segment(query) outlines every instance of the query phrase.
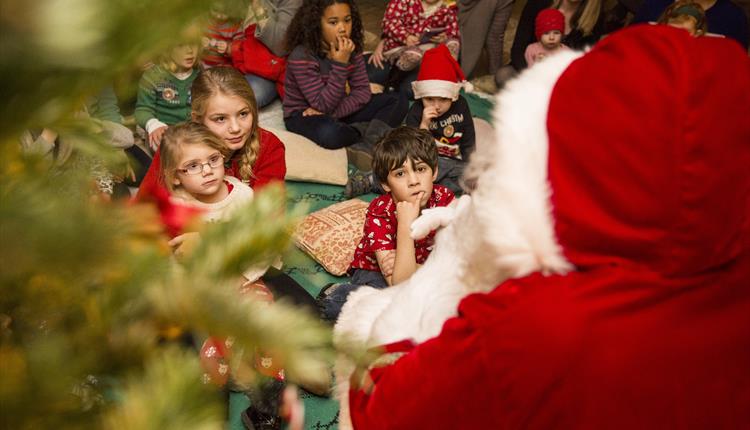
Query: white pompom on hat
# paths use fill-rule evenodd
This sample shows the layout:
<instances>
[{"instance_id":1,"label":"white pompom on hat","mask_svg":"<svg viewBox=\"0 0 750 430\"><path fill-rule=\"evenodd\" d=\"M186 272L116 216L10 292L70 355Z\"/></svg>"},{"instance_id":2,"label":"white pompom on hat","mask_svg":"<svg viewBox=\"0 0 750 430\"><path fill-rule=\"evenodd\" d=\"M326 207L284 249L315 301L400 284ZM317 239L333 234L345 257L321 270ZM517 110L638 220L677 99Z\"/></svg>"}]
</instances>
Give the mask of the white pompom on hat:
<instances>
[{"instance_id":1,"label":"white pompom on hat","mask_svg":"<svg viewBox=\"0 0 750 430\"><path fill-rule=\"evenodd\" d=\"M463 87L466 91L470 91L474 88L468 81L467 83L465 76L458 63L451 55L446 45L442 44L434 48L426 51L423 58L417 78L412 84L415 99L419 99L425 97L441 97L448 98L454 101L458 99L459 92Z\"/></svg>"}]
</instances>

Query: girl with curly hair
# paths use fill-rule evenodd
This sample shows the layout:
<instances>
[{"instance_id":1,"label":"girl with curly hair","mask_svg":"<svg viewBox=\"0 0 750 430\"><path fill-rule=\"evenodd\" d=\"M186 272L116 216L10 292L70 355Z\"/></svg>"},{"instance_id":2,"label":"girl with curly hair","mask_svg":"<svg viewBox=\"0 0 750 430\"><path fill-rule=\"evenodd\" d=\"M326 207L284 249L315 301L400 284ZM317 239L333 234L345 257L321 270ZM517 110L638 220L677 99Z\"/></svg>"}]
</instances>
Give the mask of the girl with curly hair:
<instances>
[{"instance_id":1,"label":"girl with curly hair","mask_svg":"<svg viewBox=\"0 0 750 430\"><path fill-rule=\"evenodd\" d=\"M283 103L285 124L289 130L309 138L322 147L332 149L347 147L359 142L363 142L359 152L371 152L371 144L387 130L400 124L406 113L407 102L394 94L371 94L362 52L363 40L363 25L354 0L311 0L304 3L293 19L287 34L287 45L291 52L288 58L285 85L286 93ZM369 122L369 125L356 128L351 124Z\"/></svg>"}]
</instances>

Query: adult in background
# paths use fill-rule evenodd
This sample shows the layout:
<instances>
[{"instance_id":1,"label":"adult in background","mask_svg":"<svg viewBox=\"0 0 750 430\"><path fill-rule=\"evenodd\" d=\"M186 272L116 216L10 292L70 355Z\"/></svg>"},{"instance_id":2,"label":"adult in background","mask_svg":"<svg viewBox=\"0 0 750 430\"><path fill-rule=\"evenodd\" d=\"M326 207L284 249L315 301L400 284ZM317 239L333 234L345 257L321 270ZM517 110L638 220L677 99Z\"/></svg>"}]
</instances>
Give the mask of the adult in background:
<instances>
[{"instance_id":1,"label":"adult in background","mask_svg":"<svg viewBox=\"0 0 750 430\"><path fill-rule=\"evenodd\" d=\"M525 52L528 46L536 42L535 29L535 19L540 11L547 8L559 9L565 17L565 30L563 36L562 43L572 49L582 49L586 46L594 44L604 35L605 23L602 0L529 0L526 4L520 17L511 51L511 64L500 69L496 75L496 82L500 88L508 80L527 67L528 65L525 59Z\"/></svg>"},{"instance_id":2,"label":"adult in background","mask_svg":"<svg viewBox=\"0 0 750 430\"><path fill-rule=\"evenodd\" d=\"M252 0L249 5L244 26L244 36L233 43L232 48L232 58L233 66L244 73L256 96L258 107L261 108L271 103L278 97L284 98L284 81L287 51L285 43L288 28L297 11L302 5L302 0Z\"/></svg>"},{"instance_id":3,"label":"adult in background","mask_svg":"<svg viewBox=\"0 0 750 430\"><path fill-rule=\"evenodd\" d=\"M457 60L461 47L456 4L442 0L389 0L382 21L381 40L371 55L366 58L368 77L372 83L383 85L386 90L395 90L409 98L414 98L411 84L416 78L417 71L425 51L438 45L445 44Z\"/></svg>"},{"instance_id":4,"label":"adult in background","mask_svg":"<svg viewBox=\"0 0 750 430\"><path fill-rule=\"evenodd\" d=\"M738 41L747 51L749 38L748 21L747 16L741 8L728 0L696 0L695 2L702 6L704 10L709 33L719 34ZM672 2L672 0L645 0L633 19L633 23L656 22L660 16Z\"/></svg>"},{"instance_id":5,"label":"adult in background","mask_svg":"<svg viewBox=\"0 0 750 430\"><path fill-rule=\"evenodd\" d=\"M502 59L505 29L513 8L514 0L458 0L458 20L462 42L460 57L460 65L468 79L472 77L484 47L487 54L489 74L495 75L502 65Z\"/></svg>"},{"instance_id":6,"label":"adult in background","mask_svg":"<svg viewBox=\"0 0 750 430\"><path fill-rule=\"evenodd\" d=\"M303 0L260 0L265 16L257 24L255 36L277 56L285 56L289 53L285 44L288 28L294 16L302 5ZM255 0L255 4L259 1Z\"/></svg>"}]
</instances>

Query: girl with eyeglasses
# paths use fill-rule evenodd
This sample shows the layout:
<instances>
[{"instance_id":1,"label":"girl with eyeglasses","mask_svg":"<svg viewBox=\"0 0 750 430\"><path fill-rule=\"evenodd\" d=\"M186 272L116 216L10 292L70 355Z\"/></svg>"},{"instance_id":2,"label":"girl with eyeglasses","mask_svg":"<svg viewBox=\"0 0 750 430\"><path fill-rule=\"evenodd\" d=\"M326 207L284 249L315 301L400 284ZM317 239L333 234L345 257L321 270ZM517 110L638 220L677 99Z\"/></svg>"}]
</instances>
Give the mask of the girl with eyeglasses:
<instances>
[{"instance_id":1,"label":"girl with eyeglasses","mask_svg":"<svg viewBox=\"0 0 750 430\"><path fill-rule=\"evenodd\" d=\"M170 200L177 205L197 209L204 222L219 222L230 217L232 213L253 199L253 190L241 180L229 175L224 166L224 159L230 159L233 153L224 140L201 123L189 122L170 127L165 134L160 150L161 154L160 168L163 182L170 194ZM311 296L293 279L273 266L281 267L281 259L251 266L242 273L240 293L253 295L257 300L272 302L279 297L283 297L300 307L315 312L317 307ZM258 428L265 422L280 423L279 412L280 396L285 387L283 371L273 356L257 350L255 355L256 369L263 377L258 389L247 389L245 393L251 400L252 406L243 412L242 420ZM203 344L200 353L204 370L211 380L219 385L228 384L232 376L219 370L228 363L221 353L215 353L215 346L224 343L222 339L210 337ZM178 257L186 247L187 242L201 240L198 232L185 232L171 239L170 243ZM328 390L328 386L308 387L309 390L322 395Z\"/></svg>"},{"instance_id":2,"label":"girl with eyeglasses","mask_svg":"<svg viewBox=\"0 0 750 430\"><path fill-rule=\"evenodd\" d=\"M204 125L219 138L226 149L225 158L227 175L235 176L257 191L268 183L283 183L286 172L284 145L274 134L258 126L258 112L253 90L239 71L230 67L216 67L203 71L192 84L191 121ZM161 182L162 174L159 161L161 154L157 151L151 166L143 180L136 197L138 202L153 199L164 193L165 184Z\"/></svg>"},{"instance_id":3,"label":"girl with eyeglasses","mask_svg":"<svg viewBox=\"0 0 750 430\"><path fill-rule=\"evenodd\" d=\"M228 216L233 208L249 202L253 197L253 190L237 178L225 174L224 160L229 151L222 141L205 126L197 123L182 123L167 130L161 150L160 168L163 175L163 182L177 203L198 207L201 211L203 219L208 222L218 221Z\"/></svg>"},{"instance_id":4,"label":"girl with eyeglasses","mask_svg":"<svg viewBox=\"0 0 750 430\"><path fill-rule=\"evenodd\" d=\"M170 199L174 204L196 209L204 222L218 222L228 218L236 210L253 199L253 190L239 179L226 174L224 161L232 152L223 141L204 125L190 122L170 127L166 132L160 149L161 155L160 165L161 179L170 193ZM246 390L245 394L251 398L252 406L243 412L243 420L258 428L262 422L280 423L279 411L280 397L285 388L283 371L274 357L261 351L256 351L254 358L256 369L263 377L259 388ZM251 294L258 300L269 303L280 297L284 297L301 307L306 307L308 311L315 310L315 303L302 287L291 278L274 268L271 264L281 263L277 261L251 267L243 272L239 291L243 294ZM209 380L220 386L230 385L231 375L221 369L229 364L221 351L231 347L221 338L209 337L203 344L200 352L202 365ZM198 232L185 232L169 241L178 256L187 242L201 240ZM327 387L305 387L321 394L327 391Z\"/></svg>"}]
</instances>

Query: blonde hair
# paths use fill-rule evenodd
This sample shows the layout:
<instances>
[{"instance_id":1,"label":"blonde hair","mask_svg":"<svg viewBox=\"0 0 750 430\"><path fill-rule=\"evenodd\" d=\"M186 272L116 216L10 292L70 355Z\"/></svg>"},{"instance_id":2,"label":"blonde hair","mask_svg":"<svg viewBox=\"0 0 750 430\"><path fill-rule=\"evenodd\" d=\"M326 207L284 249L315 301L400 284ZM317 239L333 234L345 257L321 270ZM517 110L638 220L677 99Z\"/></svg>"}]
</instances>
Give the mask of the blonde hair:
<instances>
[{"instance_id":1,"label":"blonde hair","mask_svg":"<svg viewBox=\"0 0 750 430\"><path fill-rule=\"evenodd\" d=\"M694 19L696 35L704 35L707 31L707 23L705 17L705 11L701 5L691 0L678 0L668 6L659 18L657 22L660 24L683 23Z\"/></svg>"},{"instance_id":2,"label":"blonde hair","mask_svg":"<svg viewBox=\"0 0 750 430\"><path fill-rule=\"evenodd\" d=\"M159 55L158 64L164 69L171 73L175 73L178 69L177 65L172 58L172 54L175 49L181 46L186 45L191 45L195 47L196 51L196 65L197 65L202 54L201 45L194 41L187 41L170 46L168 50Z\"/></svg>"},{"instance_id":3,"label":"blonde hair","mask_svg":"<svg viewBox=\"0 0 750 430\"><path fill-rule=\"evenodd\" d=\"M219 151L224 157L228 157L229 151L223 141L205 126L199 123L187 122L183 122L169 127L165 133L160 148L160 161L161 179L163 183L170 192L174 193L176 189L174 182L183 145L188 145L203 144Z\"/></svg>"},{"instance_id":4,"label":"blonde hair","mask_svg":"<svg viewBox=\"0 0 750 430\"><path fill-rule=\"evenodd\" d=\"M602 0L584 0L579 5L571 20L571 27L581 30L584 36L587 36L591 34L599 18L602 11ZM555 0L552 7L558 10L563 0Z\"/></svg>"},{"instance_id":5,"label":"blonde hair","mask_svg":"<svg viewBox=\"0 0 750 430\"><path fill-rule=\"evenodd\" d=\"M241 179L246 181L255 177L252 168L257 158L260 148L260 132L258 126L257 104L253 90L239 71L231 67L215 67L202 72L192 84L192 106L193 120L203 124L209 101L213 96L220 94L227 96L237 96L244 100L250 108L253 122L250 136L243 147L237 151L240 155L238 160L239 170L238 174Z\"/></svg>"}]
</instances>

